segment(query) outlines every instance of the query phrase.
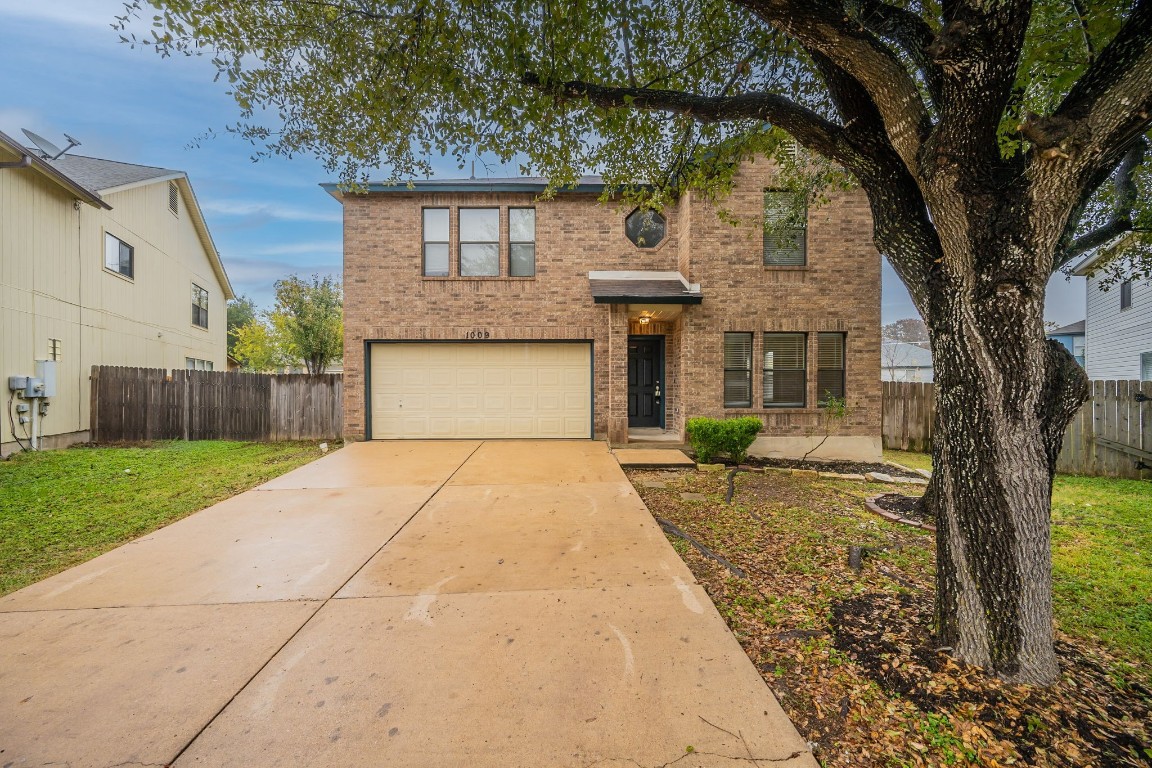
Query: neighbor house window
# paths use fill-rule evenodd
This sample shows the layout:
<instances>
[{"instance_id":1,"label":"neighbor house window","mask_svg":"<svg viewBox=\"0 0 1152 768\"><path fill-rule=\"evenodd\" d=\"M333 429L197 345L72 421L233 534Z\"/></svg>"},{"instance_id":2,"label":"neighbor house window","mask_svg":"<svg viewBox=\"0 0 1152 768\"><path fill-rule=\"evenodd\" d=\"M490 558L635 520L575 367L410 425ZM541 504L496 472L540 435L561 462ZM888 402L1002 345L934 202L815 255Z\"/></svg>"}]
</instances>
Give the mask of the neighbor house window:
<instances>
[{"instance_id":1,"label":"neighbor house window","mask_svg":"<svg viewBox=\"0 0 1152 768\"><path fill-rule=\"evenodd\" d=\"M764 378L763 407L803 407L806 402L806 350L807 336L802 333L764 333L764 357L763 372Z\"/></svg>"},{"instance_id":2,"label":"neighbor house window","mask_svg":"<svg viewBox=\"0 0 1152 768\"><path fill-rule=\"evenodd\" d=\"M105 233L105 251L104 264L105 268L129 278L134 278L134 247L128 244L111 234Z\"/></svg>"},{"instance_id":3,"label":"neighbor house window","mask_svg":"<svg viewBox=\"0 0 1152 768\"><path fill-rule=\"evenodd\" d=\"M1129 281L1124 281L1120 287L1120 310L1128 310L1132 305L1132 283Z\"/></svg>"},{"instance_id":4,"label":"neighbor house window","mask_svg":"<svg viewBox=\"0 0 1152 768\"><path fill-rule=\"evenodd\" d=\"M638 247L647 249L657 247L666 237L666 221L660 213L653 210L636 209L625 219L625 233L629 240Z\"/></svg>"},{"instance_id":5,"label":"neighbor house window","mask_svg":"<svg viewBox=\"0 0 1152 768\"><path fill-rule=\"evenodd\" d=\"M192 324L202 328L208 328L208 291L194 284L192 286Z\"/></svg>"},{"instance_id":6,"label":"neighbor house window","mask_svg":"<svg viewBox=\"0 0 1152 768\"><path fill-rule=\"evenodd\" d=\"M459 222L460 275L467 277L495 277L500 275L499 243L500 239L500 210L496 208L470 208L458 210Z\"/></svg>"},{"instance_id":7,"label":"neighbor house window","mask_svg":"<svg viewBox=\"0 0 1152 768\"><path fill-rule=\"evenodd\" d=\"M508 212L509 216L509 275L515 277L530 277L535 275L535 208L510 208Z\"/></svg>"},{"instance_id":8,"label":"neighbor house window","mask_svg":"<svg viewBox=\"0 0 1152 768\"><path fill-rule=\"evenodd\" d=\"M186 358L186 368L189 370L212 371L214 367L213 362L209 360L190 358Z\"/></svg>"},{"instance_id":9,"label":"neighbor house window","mask_svg":"<svg viewBox=\"0 0 1152 768\"><path fill-rule=\"evenodd\" d=\"M805 266L806 262L807 204L803 195L791 191L775 190L766 190L764 197L764 213L765 225L763 243L763 262L765 266Z\"/></svg>"},{"instance_id":10,"label":"neighbor house window","mask_svg":"<svg viewBox=\"0 0 1152 768\"><path fill-rule=\"evenodd\" d=\"M449 275L449 255L450 251L449 242L449 208L424 208L423 213L423 275L431 277L445 277Z\"/></svg>"},{"instance_id":11,"label":"neighbor house window","mask_svg":"<svg viewBox=\"0 0 1152 768\"><path fill-rule=\"evenodd\" d=\"M1143 381L1152 381L1152 352L1147 352L1140 355L1140 379Z\"/></svg>"},{"instance_id":12,"label":"neighbor house window","mask_svg":"<svg viewBox=\"0 0 1152 768\"><path fill-rule=\"evenodd\" d=\"M819 405L824 405L830 396L842 399L845 397L845 335L841 333L819 333L818 338L818 357L817 388Z\"/></svg>"},{"instance_id":13,"label":"neighbor house window","mask_svg":"<svg viewBox=\"0 0 1152 768\"><path fill-rule=\"evenodd\" d=\"M723 354L724 362L724 408L751 408L752 400L752 345L753 333L725 333Z\"/></svg>"}]
</instances>

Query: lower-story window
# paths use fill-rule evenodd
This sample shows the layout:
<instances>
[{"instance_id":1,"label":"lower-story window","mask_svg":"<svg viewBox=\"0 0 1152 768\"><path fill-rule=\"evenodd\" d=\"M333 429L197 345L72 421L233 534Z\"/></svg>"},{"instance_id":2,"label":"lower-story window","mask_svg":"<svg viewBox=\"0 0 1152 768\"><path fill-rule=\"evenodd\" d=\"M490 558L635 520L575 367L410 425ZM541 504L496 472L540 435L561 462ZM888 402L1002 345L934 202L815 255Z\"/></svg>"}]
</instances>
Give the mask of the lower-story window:
<instances>
[{"instance_id":1,"label":"lower-story window","mask_svg":"<svg viewBox=\"0 0 1152 768\"><path fill-rule=\"evenodd\" d=\"M207 360L192 358L186 358L186 369L191 370L213 371L214 365L211 360Z\"/></svg>"},{"instance_id":2,"label":"lower-story window","mask_svg":"<svg viewBox=\"0 0 1152 768\"><path fill-rule=\"evenodd\" d=\"M817 393L819 405L824 405L830 397L844 399L846 390L845 375L845 333L818 333Z\"/></svg>"},{"instance_id":3,"label":"lower-story window","mask_svg":"<svg viewBox=\"0 0 1152 768\"><path fill-rule=\"evenodd\" d=\"M753 334L740 332L724 333L724 408L750 408L752 403L751 375L752 371L752 342Z\"/></svg>"},{"instance_id":4,"label":"lower-story window","mask_svg":"<svg viewBox=\"0 0 1152 768\"><path fill-rule=\"evenodd\" d=\"M763 407L804 407L806 402L806 350L807 338L805 333L765 333L764 337L763 392Z\"/></svg>"}]
</instances>

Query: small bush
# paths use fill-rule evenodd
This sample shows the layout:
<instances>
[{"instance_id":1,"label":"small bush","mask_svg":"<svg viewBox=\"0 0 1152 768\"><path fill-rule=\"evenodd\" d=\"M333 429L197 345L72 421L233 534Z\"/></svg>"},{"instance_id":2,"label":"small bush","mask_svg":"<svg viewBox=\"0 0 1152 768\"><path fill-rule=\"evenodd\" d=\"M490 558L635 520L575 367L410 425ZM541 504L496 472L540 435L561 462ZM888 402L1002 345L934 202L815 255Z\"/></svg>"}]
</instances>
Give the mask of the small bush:
<instances>
[{"instance_id":1,"label":"small bush","mask_svg":"<svg viewBox=\"0 0 1152 768\"><path fill-rule=\"evenodd\" d=\"M717 454L726 454L734 461L738 463L745 460L748 449L762 428L762 422L754 417L740 417L726 420L698 417L688 419L686 426L687 435L699 462L710 463Z\"/></svg>"}]
</instances>

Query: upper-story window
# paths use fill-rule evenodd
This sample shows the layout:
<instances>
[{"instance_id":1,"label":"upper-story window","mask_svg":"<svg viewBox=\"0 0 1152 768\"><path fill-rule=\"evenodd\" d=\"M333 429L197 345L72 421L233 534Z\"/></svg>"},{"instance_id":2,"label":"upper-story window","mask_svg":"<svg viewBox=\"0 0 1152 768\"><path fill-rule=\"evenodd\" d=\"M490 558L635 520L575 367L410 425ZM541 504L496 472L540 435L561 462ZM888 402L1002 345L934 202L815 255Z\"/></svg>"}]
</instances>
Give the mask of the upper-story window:
<instances>
[{"instance_id":1,"label":"upper-story window","mask_svg":"<svg viewBox=\"0 0 1152 768\"><path fill-rule=\"evenodd\" d=\"M639 248L655 248L666 238L666 222L663 216L657 211L636 209L625 219L625 233L629 240Z\"/></svg>"},{"instance_id":2,"label":"upper-story window","mask_svg":"<svg viewBox=\"0 0 1152 768\"><path fill-rule=\"evenodd\" d=\"M464 277L489 277L500 276L499 246L500 242L500 208L461 208L459 212L459 274Z\"/></svg>"},{"instance_id":3,"label":"upper-story window","mask_svg":"<svg viewBox=\"0 0 1152 768\"><path fill-rule=\"evenodd\" d=\"M195 284L192 284L192 324L202 328L208 328L208 291Z\"/></svg>"},{"instance_id":4,"label":"upper-story window","mask_svg":"<svg viewBox=\"0 0 1152 768\"><path fill-rule=\"evenodd\" d=\"M450 235L449 228L449 208L424 208L423 213L423 275L431 277L445 277L449 275L449 255L450 251L449 242Z\"/></svg>"},{"instance_id":5,"label":"upper-story window","mask_svg":"<svg viewBox=\"0 0 1152 768\"><path fill-rule=\"evenodd\" d=\"M807 203L803 195L788 190L766 190L764 195L765 227L763 245L763 262L765 266L805 266L807 249Z\"/></svg>"},{"instance_id":6,"label":"upper-story window","mask_svg":"<svg viewBox=\"0 0 1152 768\"><path fill-rule=\"evenodd\" d=\"M1126 310L1132 307L1132 282L1127 280L1122 282L1120 288L1120 310Z\"/></svg>"},{"instance_id":7,"label":"upper-story window","mask_svg":"<svg viewBox=\"0 0 1152 768\"><path fill-rule=\"evenodd\" d=\"M104 265L106 269L129 278L134 278L134 247L128 244L111 234L105 233L105 248Z\"/></svg>"},{"instance_id":8,"label":"upper-story window","mask_svg":"<svg viewBox=\"0 0 1152 768\"><path fill-rule=\"evenodd\" d=\"M509 208L509 275L513 277L531 277L535 275L535 208Z\"/></svg>"}]
</instances>

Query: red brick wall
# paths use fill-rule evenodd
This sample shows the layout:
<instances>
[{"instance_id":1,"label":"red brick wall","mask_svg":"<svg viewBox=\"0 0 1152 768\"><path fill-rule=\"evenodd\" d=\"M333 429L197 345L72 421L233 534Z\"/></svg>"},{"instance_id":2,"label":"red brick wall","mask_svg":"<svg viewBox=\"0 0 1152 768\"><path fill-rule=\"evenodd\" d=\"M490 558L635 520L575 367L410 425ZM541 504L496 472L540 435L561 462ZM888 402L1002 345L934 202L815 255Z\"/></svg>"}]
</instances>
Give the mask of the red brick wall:
<instances>
[{"instance_id":1,"label":"red brick wall","mask_svg":"<svg viewBox=\"0 0 1152 768\"><path fill-rule=\"evenodd\" d=\"M762 267L762 232L750 221L761 213L763 188L771 185L771 167L760 162L746 167L725 207L746 221L740 228L721 222L708 204L692 198L665 212L669 235L658 249L638 249L625 238L623 221L629 211L588 194L560 193L554 200L534 202L532 194L386 192L345 198L345 431L351 439L365 435L364 339L463 339L472 330L488 331L490 339L593 339L594 345L595 431L599 435L609 432L610 409L618 432L625 407L627 318L623 310L593 303L586 274L593 270L686 270L689 281L702 283L704 303L688 307L666 334L668 428L680 429L688 416L754 413L764 418L770 435L808 435L821 418L818 409L732 411L723 408L722 335L725 330L754 331L757 361L762 331L797 330L811 332L810 379L814 382L815 330L847 331L847 395L854 412L842 435L880 436L880 263L872 242L868 207L862 193L841 193L809 215L809 267L798 269ZM422 278L422 207L452 207L452 238L456 242L456 206L501 206L503 238L507 238L507 206L536 206L536 276L532 278ZM760 402L760 372L754 369L754 403ZM816 403L811 383L809 403Z\"/></svg>"}]
</instances>

